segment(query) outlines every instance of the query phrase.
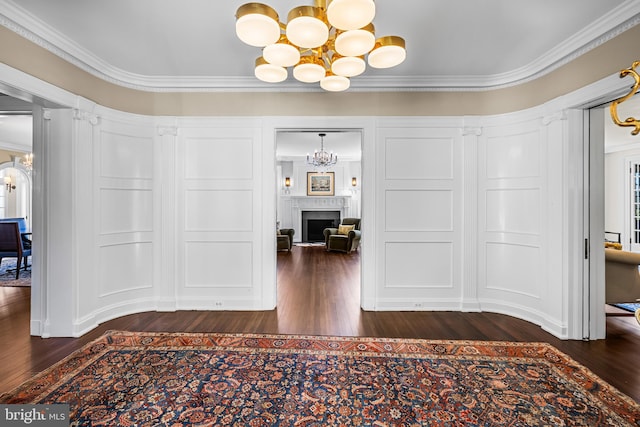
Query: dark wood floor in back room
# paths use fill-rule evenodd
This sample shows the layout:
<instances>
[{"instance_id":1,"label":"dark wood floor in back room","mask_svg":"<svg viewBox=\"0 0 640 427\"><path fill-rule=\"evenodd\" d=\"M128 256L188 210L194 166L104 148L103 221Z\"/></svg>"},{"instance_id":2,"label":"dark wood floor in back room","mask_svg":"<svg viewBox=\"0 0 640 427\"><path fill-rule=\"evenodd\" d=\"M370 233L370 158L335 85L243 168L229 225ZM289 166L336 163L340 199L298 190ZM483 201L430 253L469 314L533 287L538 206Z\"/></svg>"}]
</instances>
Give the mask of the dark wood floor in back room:
<instances>
[{"instance_id":1,"label":"dark wood floor in back room","mask_svg":"<svg viewBox=\"0 0 640 427\"><path fill-rule=\"evenodd\" d=\"M278 252L278 306L276 310L264 311L226 312L184 311L172 313L149 312L125 316L105 323L80 338L54 338L44 339L29 336L29 312L30 288L0 288L0 393L7 392L36 373L46 368L108 330L255 333L391 337L404 337L434 339L504 340L515 341L541 341L548 342L589 368L602 378L640 403L640 327L632 316L613 308L607 318L608 339L588 342L559 340L533 324L504 315L489 313L429 312L366 312L359 309L359 254L326 253L322 247L294 247L291 253Z\"/></svg>"}]
</instances>

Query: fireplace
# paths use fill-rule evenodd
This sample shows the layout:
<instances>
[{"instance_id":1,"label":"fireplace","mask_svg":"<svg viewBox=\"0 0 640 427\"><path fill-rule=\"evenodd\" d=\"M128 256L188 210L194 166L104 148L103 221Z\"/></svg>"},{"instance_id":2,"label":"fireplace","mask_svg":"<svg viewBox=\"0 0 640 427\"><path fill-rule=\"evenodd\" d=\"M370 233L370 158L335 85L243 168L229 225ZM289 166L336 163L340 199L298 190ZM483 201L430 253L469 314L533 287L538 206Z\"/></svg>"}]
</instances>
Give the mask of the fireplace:
<instances>
[{"instance_id":1,"label":"fireplace","mask_svg":"<svg viewBox=\"0 0 640 427\"><path fill-rule=\"evenodd\" d=\"M324 241L324 237L323 230L326 228L337 228L340 222L340 211L302 211L302 242L320 242Z\"/></svg>"}]
</instances>

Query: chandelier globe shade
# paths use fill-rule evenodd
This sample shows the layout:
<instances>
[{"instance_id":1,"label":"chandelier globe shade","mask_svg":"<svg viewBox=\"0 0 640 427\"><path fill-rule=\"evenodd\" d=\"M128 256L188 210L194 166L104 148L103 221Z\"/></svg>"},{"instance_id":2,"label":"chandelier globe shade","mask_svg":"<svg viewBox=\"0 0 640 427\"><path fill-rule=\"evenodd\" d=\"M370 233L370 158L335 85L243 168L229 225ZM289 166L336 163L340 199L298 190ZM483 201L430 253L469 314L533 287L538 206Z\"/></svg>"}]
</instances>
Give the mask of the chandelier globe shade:
<instances>
[{"instance_id":1,"label":"chandelier globe shade","mask_svg":"<svg viewBox=\"0 0 640 427\"><path fill-rule=\"evenodd\" d=\"M363 55L369 52L374 48L376 40L374 32L375 30L373 24L370 24L361 29L335 32L337 35L335 41L335 50L343 56L358 56Z\"/></svg>"},{"instance_id":2,"label":"chandelier globe shade","mask_svg":"<svg viewBox=\"0 0 640 427\"><path fill-rule=\"evenodd\" d=\"M326 71L325 77L320 81L320 85L322 89L332 92L338 92L347 90L350 86L350 81L348 77L336 75L331 71Z\"/></svg>"},{"instance_id":3,"label":"chandelier globe shade","mask_svg":"<svg viewBox=\"0 0 640 427\"><path fill-rule=\"evenodd\" d=\"M282 35L278 42L264 47L263 52L263 56L266 61L271 64L283 67L288 67L296 65L300 60L300 50L294 46L287 40L285 35Z\"/></svg>"},{"instance_id":4,"label":"chandelier globe shade","mask_svg":"<svg viewBox=\"0 0 640 427\"><path fill-rule=\"evenodd\" d=\"M288 75L287 69L283 67L268 63L263 57L258 57L255 62L255 68L254 72L256 77L260 80L269 83L278 83L283 81L287 79Z\"/></svg>"},{"instance_id":5,"label":"chandelier globe shade","mask_svg":"<svg viewBox=\"0 0 640 427\"><path fill-rule=\"evenodd\" d=\"M388 68L396 66L403 62L406 57L405 41L401 37L395 36L386 36L377 40L374 49L368 54L368 64L374 68Z\"/></svg>"},{"instance_id":6,"label":"chandelier globe shade","mask_svg":"<svg viewBox=\"0 0 640 427\"><path fill-rule=\"evenodd\" d=\"M352 56L344 57L335 53L332 59L331 71L336 75L347 77L354 77L363 73L366 68L366 63L363 56Z\"/></svg>"},{"instance_id":7,"label":"chandelier globe shade","mask_svg":"<svg viewBox=\"0 0 640 427\"><path fill-rule=\"evenodd\" d=\"M316 167L320 168L324 168L335 165L338 159L337 153L335 156L333 152L329 153L324 150L324 137L327 135L324 133L319 133L321 140L321 146L319 152L317 149L314 153L313 158L307 153L307 163Z\"/></svg>"},{"instance_id":8,"label":"chandelier globe shade","mask_svg":"<svg viewBox=\"0 0 640 427\"><path fill-rule=\"evenodd\" d=\"M267 5L260 3L247 3L238 8L236 14L236 33L240 40L249 45L257 47L263 47L277 42L280 38L281 33L278 14L274 9Z\"/></svg>"},{"instance_id":9,"label":"chandelier globe shade","mask_svg":"<svg viewBox=\"0 0 640 427\"><path fill-rule=\"evenodd\" d=\"M298 65L294 66L293 73L294 77L299 81L306 83L315 83L320 81L326 74L324 63L320 58L313 56L302 56Z\"/></svg>"},{"instance_id":10,"label":"chandelier globe shade","mask_svg":"<svg viewBox=\"0 0 640 427\"><path fill-rule=\"evenodd\" d=\"M353 30L365 27L374 19L376 10L374 0L332 0L328 6L327 11L327 16L331 25L341 30Z\"/></svg>"},{"instance_id":11,"label":"chandelier globe shade","mask_svg":"<svg viewBox=\"0 0 640 427\"><path fill-rule=\"evenodd\" d=\"M300 6L291 10L288 15L288 22L286 28L286 35L289 41L300 48L316 48L325 44L329 38L329 28L326 22L326 14L321 8L310 6Z\"/></svg>"}]
</instances>

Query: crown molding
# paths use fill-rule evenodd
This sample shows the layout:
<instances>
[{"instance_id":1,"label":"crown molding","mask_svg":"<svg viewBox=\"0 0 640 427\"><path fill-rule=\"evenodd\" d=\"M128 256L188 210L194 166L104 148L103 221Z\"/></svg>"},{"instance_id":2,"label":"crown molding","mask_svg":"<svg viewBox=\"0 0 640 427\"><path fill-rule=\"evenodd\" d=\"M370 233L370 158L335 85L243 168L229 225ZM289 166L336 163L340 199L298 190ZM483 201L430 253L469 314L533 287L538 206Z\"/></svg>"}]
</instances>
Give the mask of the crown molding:
<instances>
[{"instance_id":1,"label":"crown molding","mask_svg":"<svg viewBox=\"0 0 640 427\"><path fill-rule=\"evenodd\" d=\"M252 76L242 77L231 76L219 77L195 76L148 76L128 72L111 65L55 30L44 22L26 12L13 0L0 0L0 24L26 39L47 50L79 68L107 82L132 89L151 92L293 92L324 92L319 87L293 81L286 81L276 85L260 82ZM380 77L361 76L353 80L350 90L367 92L402 91L484 91L514 86L540 78L628 30L640 23L640 2L636 0L627 0L590 26L580 31L529 64L513 71L487 76L470 75L452 76L428 76L412 77L408 76Z\"/></svg>"}]
</instances>

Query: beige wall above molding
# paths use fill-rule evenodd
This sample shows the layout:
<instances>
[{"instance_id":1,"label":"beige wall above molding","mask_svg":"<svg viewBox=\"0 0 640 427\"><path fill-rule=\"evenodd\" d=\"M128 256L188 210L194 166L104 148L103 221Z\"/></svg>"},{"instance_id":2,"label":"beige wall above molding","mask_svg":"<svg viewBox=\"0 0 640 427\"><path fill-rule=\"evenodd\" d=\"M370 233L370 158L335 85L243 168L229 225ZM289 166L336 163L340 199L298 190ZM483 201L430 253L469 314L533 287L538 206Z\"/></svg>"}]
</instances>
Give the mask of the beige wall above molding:
<instances>
[{"instance_id":1,"label":"beige wall above molding","mask_svg":"<svg viewBox=\"0 0 640 427\"><path fill-rule=\"evenodd\" d=\"M635 26L565 65L535 80L511 87L493 90L465 91L347 92L338 93L318 92L149 92L126 88L106 81L90 74L4 27L0 27L0 61L9 66L106 107L137 114L168 116L310 116L350 115L355 116L438 116L489 115L518 111L538 105L619 72L640 58L638 43L640 39L640 26Z\"/></svg>"}]
</instances>

